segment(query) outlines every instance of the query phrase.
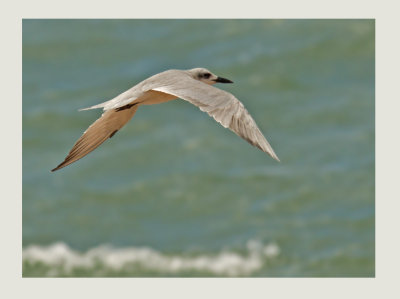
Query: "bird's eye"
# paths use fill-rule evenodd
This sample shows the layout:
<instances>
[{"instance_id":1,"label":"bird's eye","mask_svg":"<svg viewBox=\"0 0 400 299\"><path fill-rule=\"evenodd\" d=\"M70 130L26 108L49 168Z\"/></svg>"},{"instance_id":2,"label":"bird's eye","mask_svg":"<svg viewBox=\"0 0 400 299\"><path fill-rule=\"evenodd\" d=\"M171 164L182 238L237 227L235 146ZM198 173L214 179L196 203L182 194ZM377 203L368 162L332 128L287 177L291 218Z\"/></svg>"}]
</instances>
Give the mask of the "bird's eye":
<instances>
[{"instance_id":1,"label":"bird's eye","mask_svg":"<svg viewBox=\"0 0 400 299\"><path fill-rule=\"evenodd\" d=\"M204 75L203 73L203 78L207 79L210 78L211 74L209 73L205 73Z\"/></svg>"}]
</instances>

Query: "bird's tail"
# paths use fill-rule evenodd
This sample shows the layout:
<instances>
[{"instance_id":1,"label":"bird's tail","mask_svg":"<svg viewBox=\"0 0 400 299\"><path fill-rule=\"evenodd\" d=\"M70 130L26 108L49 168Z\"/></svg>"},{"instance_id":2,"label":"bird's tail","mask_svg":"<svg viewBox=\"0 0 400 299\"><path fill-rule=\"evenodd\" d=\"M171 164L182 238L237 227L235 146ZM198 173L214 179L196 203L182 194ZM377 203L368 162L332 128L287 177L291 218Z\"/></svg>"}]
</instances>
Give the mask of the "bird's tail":
<instances>
[{"instance_id":1,"label":"bird's tail","mask_svg":"<svg viewBox=\"0 0 400 299\"><path fill-rule=\"evenodd\" d=\"M84 108L78 109L78 111L82 111L94 109L104 108L106 103L108 102L103 102L105 103L102 103L92 106Z\"/></svg>"}]
</instances>

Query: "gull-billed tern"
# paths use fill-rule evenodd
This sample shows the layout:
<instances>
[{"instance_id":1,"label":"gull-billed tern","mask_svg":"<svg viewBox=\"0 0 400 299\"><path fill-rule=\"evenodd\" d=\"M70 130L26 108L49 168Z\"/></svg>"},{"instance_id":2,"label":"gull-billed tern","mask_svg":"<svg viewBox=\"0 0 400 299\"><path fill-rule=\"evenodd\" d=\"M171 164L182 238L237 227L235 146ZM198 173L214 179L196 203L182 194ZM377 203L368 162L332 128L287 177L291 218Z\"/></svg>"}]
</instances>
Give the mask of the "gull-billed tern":
<instances>
[{"instance_id":1,"label":"gull-billed tern","mask_svg":"<svg viewBox=\"0 0 400 299\"><path fill-rule=\"evenodd\" d=\"M132 118L139 106L157 104L180 98L198 106L202 111L206 112L224 127L228 128L251 144L257 147L279 162L279 159L251 116L242 103L231 94L211 86L216 83L233 83L232 81L215 75L205 68L195 68L188 70L168 70L150 77L134 86L113 99L97 105L82 109L85 110L103 108L104 112L83 134L74 145L63 162L56 167L52 171L58 170L80 159L90 153L105 141L110 138Z\"/></svg>"}]
</instances>

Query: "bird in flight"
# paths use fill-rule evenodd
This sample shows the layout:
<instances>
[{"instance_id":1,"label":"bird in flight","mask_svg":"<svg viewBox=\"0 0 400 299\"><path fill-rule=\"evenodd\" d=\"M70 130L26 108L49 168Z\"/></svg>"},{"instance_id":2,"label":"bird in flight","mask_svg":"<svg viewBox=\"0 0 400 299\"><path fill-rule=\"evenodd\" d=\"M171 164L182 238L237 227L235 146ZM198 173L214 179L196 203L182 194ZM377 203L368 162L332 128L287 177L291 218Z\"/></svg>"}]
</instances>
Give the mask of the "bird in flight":
<instances>
[{"instance_id":1,"label":"bird in flight","mask_svg":"<svg viewBox=\"0 0 400 299\"><path fill-rule=\"evenodd\" d=\"M206 112L224 127L228 128L254 146L259 148L276 160L280 161L272 148L261 132L255 122L242 103L230 93L211 86L216 83L233 83L232 81L215 75L205 68L196 68L188 70L168 70L157 74L148 78L112 99L103 103L79 110L103 108L104 112L83 134L74 145L63 162L50 171L53 172L79 160L91 152L112 136L119 130L133 117L139 106L157 104L180 98L198 106L202 111Z\"/></svg>"}]
</instances>

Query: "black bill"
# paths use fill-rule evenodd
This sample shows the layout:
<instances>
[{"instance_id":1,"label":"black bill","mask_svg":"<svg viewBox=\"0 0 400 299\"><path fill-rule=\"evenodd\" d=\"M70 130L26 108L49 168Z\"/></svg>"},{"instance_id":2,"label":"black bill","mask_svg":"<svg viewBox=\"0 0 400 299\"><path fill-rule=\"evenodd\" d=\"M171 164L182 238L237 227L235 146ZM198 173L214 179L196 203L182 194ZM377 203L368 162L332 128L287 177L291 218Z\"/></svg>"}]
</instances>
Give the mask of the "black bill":
<instances>
[{"instance_id":1,"label":"black bill","mask_svg":"<svg viewBox=\"0 0 400 299\"><path fill-rule=\"evenodd\" d=\"M218 78L214 81L220 83L232 83L234 82L230 80L225 78L220 77L216 77Z\"/></svg>"}]
</instances>

